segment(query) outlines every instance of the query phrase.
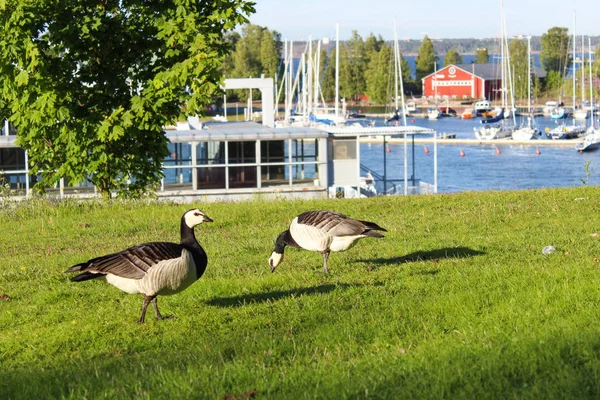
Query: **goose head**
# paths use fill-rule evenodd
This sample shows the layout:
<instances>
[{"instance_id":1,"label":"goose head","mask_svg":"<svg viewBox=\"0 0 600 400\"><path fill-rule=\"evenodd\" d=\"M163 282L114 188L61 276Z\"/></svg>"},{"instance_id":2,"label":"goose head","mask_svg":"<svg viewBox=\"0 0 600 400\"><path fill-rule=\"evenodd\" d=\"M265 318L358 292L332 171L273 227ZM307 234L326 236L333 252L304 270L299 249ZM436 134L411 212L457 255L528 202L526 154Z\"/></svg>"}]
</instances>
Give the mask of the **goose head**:
<instances>
[{"instance_id":1,"label":"goose head","mask_svg":"<svg viewBox=\"0 0 600 400\"><path fill-rule=\"evenodd\" d=\"M186 212L183 217L184 222L189 228L193 228L197 225L207 222L213 222L213 220L209 217L202 211L198 209L191 209Z\"/></svg>"},{"instance_id":2,"label":"goose head","mask_svg":"<svg viewBox=\"0 0 600 400\"><path fill-rule=\"evenodd\" d=\"M286 245L290 245L291 236L289 230L286 230L279 235L276 239L274 249L269 259L269 265L273 273L275 269L283 260L284 256L284 250Z\"/></svg>"}]
</instances>

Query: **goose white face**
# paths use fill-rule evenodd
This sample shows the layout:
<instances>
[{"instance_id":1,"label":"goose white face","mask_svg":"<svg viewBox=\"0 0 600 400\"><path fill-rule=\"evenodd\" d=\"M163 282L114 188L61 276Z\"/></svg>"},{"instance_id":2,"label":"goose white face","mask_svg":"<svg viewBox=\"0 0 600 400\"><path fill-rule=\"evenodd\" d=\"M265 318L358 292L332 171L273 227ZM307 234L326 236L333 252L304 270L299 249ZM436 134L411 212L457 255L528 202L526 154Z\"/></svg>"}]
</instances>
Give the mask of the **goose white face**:
<instances>
[{"instance_id":1,"label":"goose white face","mask_svg":"<svg viewBox=\"0 0 600 400\"><path fill-rule=\"evenodd\" d=\"M195 227L195 226L205 222L212 222L214 221L200 210L198 209L193 209L185 212L184 218L186 225L191 228Z\"/></svg>"},{"instance_id":2,"label":"goose white face","mask_svg":"<svg viewBox=\"0 0 600 400\"><path fill-rule=\"evenodd\" d=\"M280 264L283 259L283 254L273 252L270 257L269 260L269 265L272 271Z\"/></svg>"}]
</instances>

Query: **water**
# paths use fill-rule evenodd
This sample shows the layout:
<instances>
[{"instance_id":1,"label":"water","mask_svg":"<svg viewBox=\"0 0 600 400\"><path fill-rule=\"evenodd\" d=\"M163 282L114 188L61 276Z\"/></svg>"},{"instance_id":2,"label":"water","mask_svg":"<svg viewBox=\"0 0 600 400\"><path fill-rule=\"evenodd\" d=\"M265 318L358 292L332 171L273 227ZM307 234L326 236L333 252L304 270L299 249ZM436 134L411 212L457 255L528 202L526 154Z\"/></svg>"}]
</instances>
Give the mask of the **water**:
<instances>
[{"instance_id":1,"label":"water","mask_svg":"<svg viewBox=\"0 0 600 400\"><path fill-rule=\"evenodd\" d=\"M407 61L409 66L411 70L411 76L413 80L416 76L416 55L403 55L403 58ZM469 64L475 60L475 54L463 54L463 64ZM489 63L500 63L500 58L499 54L489 54ZM534 65L541 68L541 62L539 58L539 54L535 53L531 55ZM444 61L444 55L438 55L438 69L445 66Z\"/></svg>"},{"instance_id":2,"label":"water","mask_svg":"<svg viewBox=\"0 0 600 400\"><path fill-rule=\"evenodd\" d=\"M569 141L569 146L541 145L475 145L453 144L450 138L442 144L438 143L438 193L445 193L468 191L499 190L511 190L581 186L585 180L589 185L600 186L600 152L593 151L580 154L575 149L575 141ZM408 123L417 126L432 128L439 133L453 133L458 138L474 138L473 128L481 126L480 119L464 120L453 118L444 118L437 120L431 120L414 118ZM433 184L433 144L415 144L414 158L415 178ZM363 143L361 147L361 163L379 174L383 174L383 144ZM403 179L404 157L404 148L401 144L388 144L390 151L386 153L388 179ZM541 129L554 126L554 122L549 118L535 118ZM408 161L409 169L409 179L412 173L413 157L409 139ZM591 162L586 173L586 161ZM426 145L430 153L424 152ZM461 150L465 153L464 157L460 156ZM590 170L592 175L586 176ZM539 156L536 149L540 150ZM496 148L500 151L498 155Z\"/></svg>"}]
</instances>

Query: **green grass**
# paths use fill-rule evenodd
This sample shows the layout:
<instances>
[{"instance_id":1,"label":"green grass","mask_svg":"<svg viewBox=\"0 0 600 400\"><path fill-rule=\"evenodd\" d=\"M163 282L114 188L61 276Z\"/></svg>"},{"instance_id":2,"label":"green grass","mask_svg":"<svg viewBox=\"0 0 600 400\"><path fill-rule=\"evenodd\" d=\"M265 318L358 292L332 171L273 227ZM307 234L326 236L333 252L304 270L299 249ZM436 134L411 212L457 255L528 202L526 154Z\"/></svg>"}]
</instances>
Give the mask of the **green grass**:
<instances>
[{"instance_id":1,"label":"green grass","mask_svg":"<svg viewBox=\"0 0 600 400\"><path fill-rule=\"evenodd\" d=\"M138 243L161 240L177 241L180 215L191 206L157 203L123 203L103 204L33 200L0 210L0 398L132 398L283 399L596 398L600 397L600 238L592 234L599 232L600 188L580 188L349 200L196 204L216 222L199 226L196 234L209 256L209 266L203 278L179 295L158 297L162 312L175 318L158 322L149 310L146 324L137 325L142 297L126 294L103 282L71 283L63 272L73 264ZM348 252L331 254L328 275L321 274L322 259L319 254L287 248L284 262L271 274L267 262L275 238L296 214L311 209L330 209L378 223L388 229L385 239L364 239ZM554 244L557 252L542 256L542 247Z\"/></svg>"}]
</instances>

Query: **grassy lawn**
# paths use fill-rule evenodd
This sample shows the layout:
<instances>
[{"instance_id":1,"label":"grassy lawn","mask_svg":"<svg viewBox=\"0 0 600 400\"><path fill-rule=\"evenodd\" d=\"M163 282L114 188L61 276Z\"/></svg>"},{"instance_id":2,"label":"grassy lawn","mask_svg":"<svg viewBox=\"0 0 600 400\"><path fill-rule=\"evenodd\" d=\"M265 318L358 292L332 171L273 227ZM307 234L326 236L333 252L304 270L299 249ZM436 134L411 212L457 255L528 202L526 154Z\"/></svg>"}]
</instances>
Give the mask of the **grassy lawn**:
<instances>
[{"instance_id":1,"label":"grassy lawn","mask_svg":"<svg viewBox=\"0 0 600 400\"><path fill-rule=\"evenodd\" d=\"M196 205L216 221L196 228L196 235L208 254L209 264L205 275L185 292L158 298L162 313L175 318L157 322L151 309L144 325L137 325L142 296L126 294L101 281L70 282L64 271L73 264L145 241L178 240L179 218L191 205L131 202L107 204L36 200L0 209L0 398L46 398L259 399L596 398L600 397L600 236L600 188L583 188L379 198L361 200L285 201ZM378 223L389 230L384 239L365 239L345 253L333 253L329 259L330 275L321 274L321 255L287 247L284 262L271 274L267 262L275 239L296 214L311 209L329 209ZM551 244L556 252L543 256L542 249Z\"/></svg>"}]
</instances>

